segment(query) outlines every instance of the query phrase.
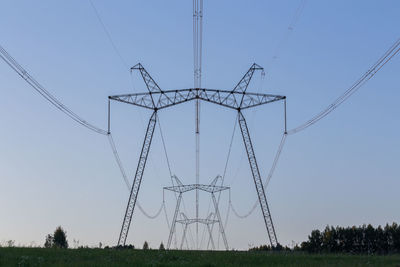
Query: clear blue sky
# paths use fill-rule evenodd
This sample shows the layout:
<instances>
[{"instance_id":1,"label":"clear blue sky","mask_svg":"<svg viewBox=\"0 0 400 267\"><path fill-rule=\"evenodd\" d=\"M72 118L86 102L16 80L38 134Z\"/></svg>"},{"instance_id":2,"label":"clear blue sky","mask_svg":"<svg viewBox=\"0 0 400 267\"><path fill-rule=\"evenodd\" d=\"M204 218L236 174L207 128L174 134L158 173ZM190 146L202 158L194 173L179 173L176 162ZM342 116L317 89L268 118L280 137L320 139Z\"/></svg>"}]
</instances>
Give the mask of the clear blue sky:
<instances>
[{"instance_id":1,"label":"clear blue sky","mask_svg":"<svg viewBox=\"0 0 400 267\"><path fill-rule=\"evenodd\" d=\"M290 129L305 121L329 104L366 71L400 35L400 1L322 1L308 0L300 17L291 33L277 51L276 47L284 37L300 1L204 1L203 87L231 89L254 62L266 67L267 74L263 82L257 74L248 90L280 94L288 96L288 123ZM18 244L43 244L45 236L60 225L66 229L71 246L75 238L82 245L116 245L128 197L128 193L105 137L93 133L79 126L47 103L7 66L0 62L0 105L0 242L12 239ZM279 241L285 245L305 240L312 229L323 228L328 224L345 226L369 223L376 225L400 221L399 137L400 59L398 55L345 104L319 123L296 135L289 136L276 172L266 191ZM89 1L17 1L5 0L0 11L0 42L36 79L74 111L93 123L106 128L107 95L144 91L145 86L138 76L130 77L128 70L117 56L99 23ZM93 1L128 67L141 61L163 89L192 87L193 82L192 1ZM194 182L194 105L190 102L160 114L173 172L188 184ZM218 174L222 174L236 114L208 104L203 104L201 122L201 182L207 183ZM113 103L112 131L122 159L131 179L136 166L148 113L131 106ZM282 103L275 103L246 114L262 174L265 179L280 139L283 124ZM225 183L232 186L232 201L239 212L246 213L257 199L240 135L236 133ZM157 129L139 197L142 206L151 213L157 210L162 200L162 186L171 185L159 135ZM226 231L230 246L239 250L268 242L260 210L258 208L248 219L240 220L231 213ZM153 248L168 239L168 231L164 216L149 221L138 210L134 216L128 242L141 246L146 239ZM170 219L175 204L173 195L166 195ZM202 215L206 214L209 201L206 195L201 195ZM189 214L193 215L192 199L189 195L186 204ZM222 214L226 215L227 199L224 195L221 205Z\"/></svg>"}]
</instances>

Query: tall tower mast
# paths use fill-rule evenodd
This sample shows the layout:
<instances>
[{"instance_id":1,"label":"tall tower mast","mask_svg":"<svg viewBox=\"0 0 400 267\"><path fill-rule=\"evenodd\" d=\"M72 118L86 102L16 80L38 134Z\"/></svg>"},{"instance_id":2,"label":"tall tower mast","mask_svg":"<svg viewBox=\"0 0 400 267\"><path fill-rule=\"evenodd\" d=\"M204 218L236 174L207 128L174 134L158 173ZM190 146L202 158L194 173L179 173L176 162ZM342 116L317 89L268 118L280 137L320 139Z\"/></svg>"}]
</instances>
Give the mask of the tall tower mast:
<instances>
[{"instance_id":1,"label":"tall tower mast","mask_svg":"<svg viewBox=\"0 0 400 267\"><path fill-rule=\"evenodd\" d=\"M201 88L201 79L202 75L201 71L202 63L202 28L203 6L203 0L193 0L193 41L194 63L194 88ZM195 172L196 184L199 184L200 172L200 100L196 98L195 105L195 155ZM196 221L199 217L199 191L200 190L196 189ZM198 249L198 222L196 222L196 246Z\"/></svg>"}]
</instances>

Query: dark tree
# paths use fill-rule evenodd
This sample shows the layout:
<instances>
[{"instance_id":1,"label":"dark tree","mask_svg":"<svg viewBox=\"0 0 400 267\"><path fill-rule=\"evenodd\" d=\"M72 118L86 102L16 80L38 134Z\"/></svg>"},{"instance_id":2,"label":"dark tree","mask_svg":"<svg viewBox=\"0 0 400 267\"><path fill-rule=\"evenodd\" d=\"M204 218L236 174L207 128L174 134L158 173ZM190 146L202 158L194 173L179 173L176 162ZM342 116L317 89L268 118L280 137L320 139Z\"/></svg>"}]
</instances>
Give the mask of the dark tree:
<instances>
[{"instance_id":1,"label":"dark tree","mask_svg":"<svg viewBox=\"0 0 400 267\"><path fill-rule=\"evenodd\" d=\"M68 243L66 235L66 231L64 231L64 229L60 226L58 227L57 227L54 233L53 238L53 246L57 248L68 248Z\"/></svg>"},{"instance_id":2,"label":"dark tree","mask_svg":"<svg viewBox=\"0 0 400 267\"><path fill-rule=\"evenodd\" d=\"M149 248L148 242L146 240L143 245L143 250L148 250Z\"/></svg>"},{"instance_id":3,"label":"dark tree","mask_svg":"<svg viewBox=\"0 0 400 267\"><path fill-rule=\"evenodd\" d=\"M45 248L49 248L53 247L53 236L49 234L46 236L46 239L44 245Z\"/></svg>"},{"instance_id":4,"label":"dark tree","mask_svg":"<svg viewBox=\"0 0 400 267\"><path fill-rule=\"evenodd\" d=\"M10 247L14 247L15 243L15 241L13 240L8 240L7 242L7 246Z\"/></svg>"},{"instance_id":5,"label":"dark tree","mask_svg":"<svg viewBox=\"0 0 400 267\"><path fill-rule=\"evenodd\" d=\"M162 241L159 247L159 250L165 250L165 248L163 243Z\"/></svg>"},{"instance_id":6,"label":"dark tree","mask_svg":"<svg viewBox=\"0 0 400 267\"><path fill-rule=\"evenodd\" d=\"M309 235L309 245L307 249L308 250L315 253L320 253L322 249L322 238L323 238L319 230L313 230L311 233L310 237Z\"/></svg>"}]
</instances>

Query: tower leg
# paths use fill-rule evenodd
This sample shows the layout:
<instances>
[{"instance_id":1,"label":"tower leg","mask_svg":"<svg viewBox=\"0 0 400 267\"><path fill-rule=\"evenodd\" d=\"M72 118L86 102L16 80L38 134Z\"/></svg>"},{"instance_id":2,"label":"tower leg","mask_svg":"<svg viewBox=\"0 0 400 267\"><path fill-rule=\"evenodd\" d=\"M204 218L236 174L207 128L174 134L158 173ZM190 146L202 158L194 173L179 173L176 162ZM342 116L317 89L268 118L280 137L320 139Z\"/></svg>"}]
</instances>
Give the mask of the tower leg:
<instances>
[{"instance_id":1,"label":"tower leg","mask_svg":"<svg viewBox=\"0 0 400 267\"><path fill-rule=\"evenodd\" d=\"M259 170L256 159L252 143L246 121L241 111L239 109L238 114L238 119L242 135L248 158L254 181L262 212L270 242L272 247L275 247L278 243L274 227L271 216L266 197Z\"/></svg>"},{"instance_id":2,"label":"tower leg","mask_svg":"<svg viewBox=\"0 0 400 267\"><path fill-rule=\"evenodd\" d=\"M118 242L118 245L124 246L125 245L130 226L138 194L140 187L141 182L145 168L149 151L155 128L156 124L156 111L154 111L151 117L150 117L143 144L139 160L131 190L123 222Z\"/></svg>"},{"instance_id":3,"label":"tower leg","mask_svg":"<svg viewBox=\"0 0 400 267\"><path fill-rule=\"evenodd\" d=\"M182 250L185 238L186 238L186 231L187 233L188 224L185 224L182 238L180 246L180 250Z\"/></svg>"},{"instance_id":4,"label":"tower leg","mask_svg":"<svg viewBox=\"0 0 400 267\"><path fill-rule=\"evenodd\" d=\"M209 233L210 238L209 236L210 240L213 250L215 250L215 245L213 240L211 228L209 224L207 224L207 228Z\"/></svg>"},{"instance_id":5,"label":"tower leg","mask_svg":"<svg viewBox=\"0 0 400 267\"><path fill-rule=\"evenodd\" d=\"M214 193L211 193L214 204L215 209L215 213L216 213L219 224L219 227L221 235L222 235L225 247L226 251L227 250L229 249L227 240L224 229L222 220L220 215L217 201Z\"/></svg>"},{"instance_id":6,"label":"tower leg","mask_svg":"<svg viewBox=\"0 0 400 267\"><path fill-rule=\"evenodd\" d=\"M176 221L179 210L180 204L182 197L182 192L180 192L177 201L176 208L174 214L173 220L171 226L170 232L167 245L167 249L170 249L171 241L172 241L172 237L175 231L176 227Z\"/></svg>"}]
</instances>

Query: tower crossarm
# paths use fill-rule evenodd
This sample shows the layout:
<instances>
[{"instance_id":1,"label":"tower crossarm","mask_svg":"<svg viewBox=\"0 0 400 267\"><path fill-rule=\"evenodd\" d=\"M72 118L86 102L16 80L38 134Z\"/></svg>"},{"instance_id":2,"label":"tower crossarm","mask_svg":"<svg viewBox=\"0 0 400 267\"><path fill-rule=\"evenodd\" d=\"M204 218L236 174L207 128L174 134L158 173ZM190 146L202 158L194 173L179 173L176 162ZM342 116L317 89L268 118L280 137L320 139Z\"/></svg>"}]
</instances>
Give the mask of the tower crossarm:
<instances>
[{"instance_id":1,"label":"tower crossarm","mask_svg":"<svg viewBox=\"0 0 400 267\"><path fill-rule=\"evenodd\" d=\"M131 68L131 71L136 70L138 70L141 74L142 78L146 85L149 92L152 93L157 92L161 92L162 90L143 66L141 63L139 63L137 64Z\"/></svg>"},{"instance_id":2,"label":"tower crossarm","mask_svg":"<svg viewBox=\"0 0 400 267\"><path fill-rule=\"evenodd\" d=\"M260 70L264 73L264 68L255 63L252 64L252 65L242 78L226 98L227 98L231 97L229 96L235 93L243 93L239 101L239 105L241 108L244 98L245 98L245 94L252 78L254 73L256 70Z\"/></svg>"},{"instance_id":3,"label":"tower crossarm","mask_svg":"<svg viewBox=\"0 0 400 267\"><path fill-rule=\"evenodd\" d=\"M264 68L255 63L252 64L252 65L246 73L234 88L232 91L233 92L246 92L246 91L251 80L255 71L258 70L264 71Z\"/></svg>"},{"instance_id":4,"label":"tower crossarm","mask_svg":"<svg viewBox=\"0 0 400 267\"><path fill-rule=\"evenodd\" d=\"M192 185L180 185L174 186L164 187L165 190L174 191L172 192L182 193L197 189L195 184L190 184Z\"/></svg>"},{"instance_id":5,"label":"tower crossarm","mask_svg":"<svg viewBox=\"0 0 400 267\"><path fill-rule=\"evenodd\" d=\"M204 192L214 193L229 189L229 187L223 186L208 185L200 184L190 184L186 185L180 185L174 186L164 187L165 190L174 191L172 192L182 193L198 189L199 190L206 191Z\"/></svg>"},{"instance_id":6,"label":"tower crossarm","mask_svg":"<svg viewBox=\"0 0 400 267\"><path fill-rule=\"evenodd\" d=\"M170 107L197 99L233 109L247 109L285 99L285 96L269 94L256 93L215 89L195 88L190 88L188 89L182 89L162 91L154 92L129 94L109 96L109 99L145 108L156 110ZM156 105L153 105L153 99L157 99Z\"/></svg>"},{"instance_id":7,"label":"tower crossarm","mask_svg":"<svg viewBox=\"0 0 400 267\"><path fill-rule=\"evenodd\" d=\"M149 92L152 103L153 108L163 104L171 103L172 101L173 100L169 99L168 95L163 94L163 91L143 66L141 63L137 64L131 68L131 72L133 70L137 70L140 72L143 79ZM157 94L152 94L154 93L159 93Z\"/></svg>"},{"instance_id":8,"label":"tower crossarm","mask_svg":"<svg viewBox=\"0 0 400 267\"><path fill-rule=\"evenodd\" d=\"M218 223L218 221L217 220L207 219L200 219L202 218L196 219L191 219L185 218L187 219L176 220L177 223L185 224L189 225L190 224L197 223L206 224L211 224Z\"/></svg>"},{"instance_id":9,"label":"tower crossarm","mask_svg":"<svg viewBox=\"0 0 400 267\"><path fill-rule=\"evenodd\" d=\"M229 187L223 186L207 185L198 185L198 189L204 191L211 193L214 193L229 189Z\"/></svg>"},{"instance_id":10,"label":"tower crossarm","mask_svg":"<svg viewBox=\"0 0 400 267\"><path fill-rule=\"evenodd\" d=\"M153 110L154 108L153 100L152 99L151 94L147 93L138 93L136 94L127 94L123 95L109 96L108 98L111 100L133 105Z\"/></svg>"}]
</instances>

